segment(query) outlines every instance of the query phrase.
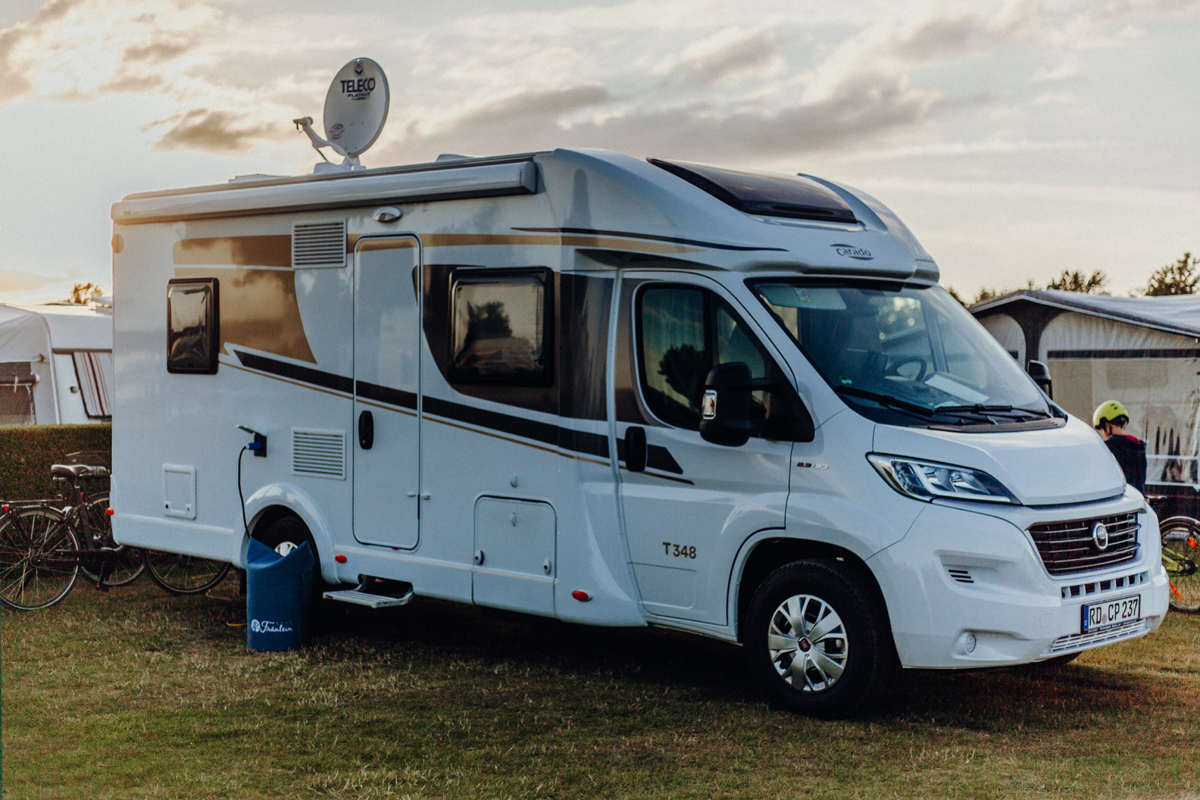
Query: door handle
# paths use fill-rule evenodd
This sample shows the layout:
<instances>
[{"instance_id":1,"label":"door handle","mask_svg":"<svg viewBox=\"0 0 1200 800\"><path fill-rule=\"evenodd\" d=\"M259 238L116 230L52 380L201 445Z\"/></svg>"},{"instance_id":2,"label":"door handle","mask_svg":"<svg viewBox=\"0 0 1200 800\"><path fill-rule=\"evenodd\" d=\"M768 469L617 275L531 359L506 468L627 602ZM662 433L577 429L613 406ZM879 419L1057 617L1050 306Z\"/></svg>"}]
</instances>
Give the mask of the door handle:
<instances>
[{"instance_id":1,"label":"door handle","mask_svg":"<svg viewBox=\"0 0 1200 800\"><path fill-rule=\"evenodd\" d=\"M642 472L646 469L648 447L644 428L637 426L630 426L626 431L624 442L626 468L631 472Z\"/></svg>"},{"instance_id":2,"label":"door handle","mask_svg":"<svg viewBox=\"0 0 1200 800\"><path fill-rule=\"evenodd\" d=\"M371 449L373 445L374 432L373 417L372 413L368 410L363 410L360 414L358 421L358 436L360 447L365 450Z\"/></svg>"}]
</instances>

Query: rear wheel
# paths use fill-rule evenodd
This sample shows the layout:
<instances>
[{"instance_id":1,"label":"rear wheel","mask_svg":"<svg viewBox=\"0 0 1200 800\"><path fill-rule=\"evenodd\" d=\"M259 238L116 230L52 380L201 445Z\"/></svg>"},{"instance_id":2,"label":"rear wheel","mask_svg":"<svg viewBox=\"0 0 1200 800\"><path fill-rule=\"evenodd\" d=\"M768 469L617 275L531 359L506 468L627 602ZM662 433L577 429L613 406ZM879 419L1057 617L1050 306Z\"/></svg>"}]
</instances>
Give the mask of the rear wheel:
<instances>
[{"instance_id":1,"label":"rear wheel","mask_svg":"<svg viewBox=\"0 0 1200 800\"><path fill-rule=\"evenodd\" d=\"M878 601L862 587L861 578L839 563L813 560L790 563L773 572L755 592L746 619L743 641L752 674L773 700L794 711L814 716L832 718L849 716L866 710L876 703L888 688L896 660L884 611Z\"/></svg>"},{"instance_id":2,"label":"rear wheel","mask_svg":"<svg viewBox=\"0 0 1200 800\"><path fill-rule=\"evenodd\" d=\"M14 610L31 610L49 607L62 600L71 590L79 573L78 556L80 546L77 538L58 511L46 508L34 507L14 512L0 528L0 604Z\"/></svg>"},{"instance_id":3,"label":"rear wheel","mask_svg":"<svg viewBox=\"0 0 1200 800\"><path fill-rule=\"evenodd\" d=\"M1200 611L1200 575L1197 570L1200 559L1200 522L1190 517L1180 516L1166 519L1160 523L1162 551L1162 562L1170 583L1170 607L1175 610L1192 613Z\"/></svg>"},{"instance_id":4,"label":"rear wheel","mask_svg":"<svg viewBox=\"0 0 1200 800\"><path fill-rule=\"evenodd\" d=\"M162 588L170 593L186 595L202 593L216 586L223 580L230 570L230 563L210 559L152 550L146 550L145 555L146 566L152 580Z\"/></svg>"},{"instance_id":5,"label":"rear wheel","mask_svg":"<svg viewBox=\"0 0 1200 800\"><path fill-rule=\"evenodd\" d=\"M77 532L86 547L111 554L111 561L105 570L103 584L112 587L128 585L141 575L145 567L145 560L141 549L115 543L112 532L111 519L107 513L109 506L109 496L107 492L98 492L90 496L88 505L83 511L86 527L81 523ZM90 582L100 582L100 569L90 565L81 564L81 572Z\"/></svg>"}]
</instances>

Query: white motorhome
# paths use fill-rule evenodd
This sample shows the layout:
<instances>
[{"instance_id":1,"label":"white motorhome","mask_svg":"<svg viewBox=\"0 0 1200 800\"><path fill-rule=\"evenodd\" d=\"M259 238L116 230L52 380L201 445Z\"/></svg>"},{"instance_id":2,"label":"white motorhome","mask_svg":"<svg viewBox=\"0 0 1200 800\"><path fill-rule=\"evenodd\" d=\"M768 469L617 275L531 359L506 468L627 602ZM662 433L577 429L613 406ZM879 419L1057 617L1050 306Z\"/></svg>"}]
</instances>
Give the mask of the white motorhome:
<instances>
[{"instance_id":1,"label":"white motorhome","mask_svg":"<svg viewBox=\"0 0 1200 800\"><path fill-rule=\"evenodd\" d=\"M111 300L108 305L57 303L37 305L0 305L0 425L91 424L110 421L111 413L111 389L113 377Z\"/></svg>"},{"instance_id":2,"label":"white motorhome","mask_svg":"<svg viewBox=\"0 0 1200 800\"><path fill-rule=\"evenodd\" d=\"M282 178L258 176L225 184L130 195L113 206L115 291L114 532L122 543L244 564L249 535L274 546L284 539L308 539L324 582L361 589L331 596L362 601L376 577L401 582L415 594L599 625L667 627L744 644L755 675L785 705L816 714L849 713L880 695L892 666L956 669L1071 659L1081 651L1153 632L1168 609L1156 519L1089 426L1057 408L972 316L937 285L938 267L905 226L882 204L862 192L810 176L765 174L583 150L558 151ZM248 437L239 424L263 435L262 457L241 457Z\"/></svg>"}]
</instances>

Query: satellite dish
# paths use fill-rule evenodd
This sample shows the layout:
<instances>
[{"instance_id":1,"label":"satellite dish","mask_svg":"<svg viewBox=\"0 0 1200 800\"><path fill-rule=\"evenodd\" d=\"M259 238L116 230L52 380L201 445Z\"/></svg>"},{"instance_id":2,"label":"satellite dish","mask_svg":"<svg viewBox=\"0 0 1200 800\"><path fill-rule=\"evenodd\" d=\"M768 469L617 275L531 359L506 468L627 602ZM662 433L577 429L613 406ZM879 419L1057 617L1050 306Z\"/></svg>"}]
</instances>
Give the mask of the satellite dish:
<instances>
[{"instance_id":1,"label":"satellite dish","mask_svg":"<svg viewBox=\"0 0 1200 800\"><path fill-rule=\"evenodd\" d=\"M357 58L343 66L332 82L326 97L324 108L324 125L327 140L336 145L349 157L356 157L371 147L384 127L389 109L389 91L387 79L381 67L370 58Z\"/></svg>"},{"instance_id":2,"label":"satellite dish","mask_svg":"<svg viewBox=\"0 0 1200 800\"><path fill-rule=\"evenodd\" d=\"M324 125L326 138L322 139L311 129L312 117L304 117L293 120L298 129L306 133L319 154L322 147L329 147L344 156L342 165L318 164L314 171L321 172L349 169L362 169L358 156L374 144L385 124L389 108L389 88L385 73L377 63L367 58L357 58L344 65L335 76L327 93L324 108Z\"/></svg>"}]
</instances>

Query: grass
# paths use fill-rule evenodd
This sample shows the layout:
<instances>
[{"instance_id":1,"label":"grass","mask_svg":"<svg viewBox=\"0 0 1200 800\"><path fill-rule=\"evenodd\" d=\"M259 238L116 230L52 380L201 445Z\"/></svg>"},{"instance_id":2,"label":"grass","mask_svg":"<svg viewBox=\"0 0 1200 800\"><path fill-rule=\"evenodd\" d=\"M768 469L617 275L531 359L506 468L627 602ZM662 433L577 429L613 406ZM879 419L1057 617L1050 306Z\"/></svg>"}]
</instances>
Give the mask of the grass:
<instances>
[{"instance_id":1,"label":"grass","mask_svg":"<svg viewBox=\"0 0 1200 800\"><path fill-rule=\"evenodd\" d=\"M229 580L208 597L168 597L145 581L103 594L81 585L56 608L29 614L2 613L3 779L7 798L505 798L544 797L751 798L1195 798L1200 781L1200 617L1174 615L1151 637L1095 651L1058 670L1032 668L902 675L887 706L867 719L823 723L773 709L745 684L738 648L692 636L647 629L594 629L422 600L403 608L376 611L333 605L323 608L313 646L297 653L263 654L246 650L243 604Z\"/></svg>"}]
</instances>

